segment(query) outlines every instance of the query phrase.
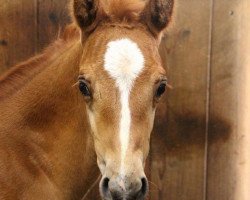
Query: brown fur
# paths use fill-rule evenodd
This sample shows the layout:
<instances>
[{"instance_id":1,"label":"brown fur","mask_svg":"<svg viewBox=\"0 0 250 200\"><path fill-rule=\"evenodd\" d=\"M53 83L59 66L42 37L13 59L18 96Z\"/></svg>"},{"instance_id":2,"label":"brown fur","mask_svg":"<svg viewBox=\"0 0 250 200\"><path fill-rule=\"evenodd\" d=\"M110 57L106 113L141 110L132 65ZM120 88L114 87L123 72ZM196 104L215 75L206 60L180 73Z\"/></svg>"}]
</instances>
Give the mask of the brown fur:
<instances>
[{"instance_id":1,"label":"brown fur","mask_svg":"<svg viewBox=\"0 0 250 200\"><path fill-rule=\"evenodd\" d=\"M43 53L32 58L13 67L5 73L4 74L0 76L0 100L1 100L10 96L21 88L27 83L30 81L45 68L46 68L46 63L50 63L55 57L54 52L58 52L58 55L64 52L65 50L65 42L68 42L80 37L79 30L75 24L70 24L72 25L67 26L65 30L59 39L46 49Z\"/></svg>"},{"instance_id":2,"label":"brown fur","mask_svg":"<svg viewBox=\"0 0 250 200\"><path fill-rule=\"evenodd\" d=\"M70 25L58 41L48 48L44 53L16 66L0 78L0 199L9 200L20 199L59 200L80 199L99 175L99 171L96 165L96 154L99 164L106 163L107 173L110 177L118 173L120 149L118 142L119 111L121 107L118 100L118 92L114 82L103 68L103 57L108 41L126 37L136 42L145 56L145 69L141 76L137 79L131 95L130 101L132 117L131 134L131 140L126 163L128 172L127 176L133 181L137 178L143 176L143 166L148 153L150 132L153 126L154 110L156 103L154 97L157 86L156 82L166 73L162 67L158 51L158 42L153 34L148 31L147 23L141 21L140 15L143 3L135 3L131 0L121 1L112 0L106 7L97 7L101 4L88 8L97 8L106 12L107 18L103 18L100 24L96 23L100 18L95 18L86 23L78 21L78 25L83 25L81 34L85 34L84 40L80 41L79 29L74 25ZM91 89L94 93L92 101L86 101L75 84L79 75L83 75L89 80ZM87 110L91 110L96 116L96 132L89 122L89 116ZM88 21L89 11L82 7L74 10L85 13L75 13L75 18L85 16ZM75 6L86 6L80 0L74 0ZM96 27L87 36L85 31L92 27Z\"/></svg>"},{"instance_id":3,"label":"brown fur","mask_svg":"<svg viewBox=\"0 0 250 200\"><path fill-rule=\"evenodd\" d=\"M38 64L44 64L43 69L33 77L34 73L26 70L32 68L35 72L39 66L21 65L27 67L17 68L10 74L13 79L5 80L5 89L12 89L12 94L8 93L8 99L0 102L1 115L0 118L0 136L1 140L0 149L0 157L2 165L0 167L0 199L78 199L81 197L98 174L98 172L95 167L95 160L92 142L88 136L88 131L85 117L77 111L85 108L79 107L78 90L72 87L76 80L77 74L77 68L81 53L81 46L78 39L74 38L67 42L60 40L60 46L54 45L47 50L43 56L48 59ZM87 166L82 163L79 167L76 161L81 162L82 158L89 163ZM21 72L25 76L16 79L17 75ZM15 91L12 85L18 83ZM84 173L93 174L93 176L88 176ZM77 176L79 172L84 176ZM55 87L60 88L60 90L55 90ZM93 154L93 157L85 156ZM58 121L59 117L64 120ZM63 151L70 148L68 152Z\"/></svg>"}]
</instances>

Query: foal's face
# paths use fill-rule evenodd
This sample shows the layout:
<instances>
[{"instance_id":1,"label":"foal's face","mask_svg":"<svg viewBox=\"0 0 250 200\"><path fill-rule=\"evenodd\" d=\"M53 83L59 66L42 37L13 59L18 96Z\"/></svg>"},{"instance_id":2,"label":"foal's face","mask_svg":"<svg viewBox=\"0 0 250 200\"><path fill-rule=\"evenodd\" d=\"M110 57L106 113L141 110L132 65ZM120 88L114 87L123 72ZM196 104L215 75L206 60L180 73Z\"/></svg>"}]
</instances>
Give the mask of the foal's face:
<instances>
[{"instance_id":1,"label":"foal's face","mask_svg":"<svg viewBox=\"0 0 250 200\"><path fill-rule=\"evenodd\" d=\"M133 190L136 196L140 190L142 196L146 193L147 187L147 181L145 177L144 170L145 161L149 150L149 146L150 134L152 130L155 112L158 102L165 91L166 83L166 75L161 63L157 48L157 44L153 37L146 33L141 29L129 30L125 28L99 28L89 39L84 46L85 52L80 67L79 86L86 100L87 110L94 138L99 167L103 176L101 187L103 193L115 190L128 191ZM119 34L113 33L119 32Z\"/></svg>"},{"instance_id":2,"label":"foal's face","mask_svg":"<svg viewBox=\"0 0 250 200\"><path fill-rule=\"evenodd\" d=\"M108 9L102 5L102 1L88 0L74 0L74 14L79 25L82 29L83 41L83 56L80 63L79 88L83 95L86 101L87 112L91 129L93 134L97 156L97 162L103 177L99 187L103 198L110 200L130 199L135 200L144 198L146 194L148 186L144 171L145 161L148 155L149 147L150 134L152 130L156 107L162 96L165 91L166 85L166 75L161 63L158 51L158 44L161 32L167 25L172 11L173 4L173 0L149 0L147 5L135 19L133 13L138 11L139 7L135 0L109 0L110 4ZM124 23L122 19L127 19L132 21ZM119 7L117 3L121 3L126 3ZM138 9L134 9L137 5Z\"/></svg>"}]
</instances>

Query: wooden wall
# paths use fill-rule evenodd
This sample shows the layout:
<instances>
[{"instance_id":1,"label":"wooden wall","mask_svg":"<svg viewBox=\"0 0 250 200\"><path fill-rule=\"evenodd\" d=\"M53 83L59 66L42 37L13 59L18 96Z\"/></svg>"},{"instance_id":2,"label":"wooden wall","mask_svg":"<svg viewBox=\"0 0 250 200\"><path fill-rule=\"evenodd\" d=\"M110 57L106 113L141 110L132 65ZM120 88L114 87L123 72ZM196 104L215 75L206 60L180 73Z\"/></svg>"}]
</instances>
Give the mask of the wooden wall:
<instances>
[{"instance_id":1,"label":"wooden wall","mask_svg":"<svg viewBox=\"0 0 250 200\"><path fill-rule=\"evenodd\" d=\"M26 59L35 54L39 52L45 47L52 41L57 38L59 30L67 23L70 21L68 14L67 4L69 0L0 0L0 69L0 73L17 63Z\"/></svg>"},{"instance_id":2,"label":"wooden wall","mask_svg":"<svg viewBox=\"0 0 250 200\"><path fill-rule=\"evenodd\" d=\"M173 23L169 29L161 45L161 52L164 63L169 73L169 81L173 88L169 90L165 100L158 111L152 136L151 152L149 158L150 180L150 199L155 200L248 200L250 196L250 80L250 0L177 0ZM41 51L48 43L56 38L60 29L69 21L67 6L67 0L0 0L0 74L14 64L27 58Z\"/></svg>"}]
</instances>

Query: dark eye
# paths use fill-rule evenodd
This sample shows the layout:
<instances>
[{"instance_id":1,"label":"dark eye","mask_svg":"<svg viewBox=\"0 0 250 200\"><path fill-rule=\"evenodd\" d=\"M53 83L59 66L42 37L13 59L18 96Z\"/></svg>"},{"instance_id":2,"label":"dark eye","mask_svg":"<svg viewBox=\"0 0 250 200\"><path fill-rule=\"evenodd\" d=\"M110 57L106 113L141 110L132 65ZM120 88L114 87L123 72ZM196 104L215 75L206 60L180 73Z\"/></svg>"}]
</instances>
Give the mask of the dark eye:
<instances>
[{"instance_id":1,"label":"dark eye","mask_svg":"<svg viewBox=\"0 0 250 200\"><path fill-rule=\"evenodd\" d=\"M156 92L156 96L157 98L161 97L164 93L166 89L166 83L161 83L158 88Z\"/></svg>"},{"instance_id":2,"label":"dark eye","mask_svg":"<svg viewBox=\"0 0 250 200\"><path fill-rule=\"evenodd\" d=\"M79 82L79 89L84 96L86 97L90 97L91 95L91 93L87 85L88 84L83 81L81 79Z\"/></svg>"}]
</instances>

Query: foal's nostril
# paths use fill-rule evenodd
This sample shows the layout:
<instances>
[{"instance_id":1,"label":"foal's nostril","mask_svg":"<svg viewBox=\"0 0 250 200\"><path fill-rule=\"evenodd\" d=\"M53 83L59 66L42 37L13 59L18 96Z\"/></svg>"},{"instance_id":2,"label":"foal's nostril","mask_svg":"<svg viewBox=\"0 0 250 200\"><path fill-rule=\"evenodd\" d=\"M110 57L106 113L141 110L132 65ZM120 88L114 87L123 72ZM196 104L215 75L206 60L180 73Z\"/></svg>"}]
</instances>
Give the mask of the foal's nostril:
<instances>
[{"instance_id":1,"label":"foal's nostril","mask_svg":"<svg viewBox=\"0 0 250 200\"><path fill-rule=\"evenodd\" d=\"M141 191L142 195L146 195L146 194L148 190L148 182L146 178L145 177L141 179L142 187L141 186Z\"/></svg>"},{"instance_id":2,"label":"foal's nostril","mask_svg":"<svg viewBox=\"0 0 250 200\"><path fill-rule=\"evenodd\" d=\"M128 199L134 200L137 199L144 199L148 191L148 182L146 178L146 177L139 179L133 180L135 179L122 179L119 177L110 179L106 177L104 178L103 178L100 184L101 194L107 199L117 200Z\"/></svg>"},{"instance_id":3,"label":"foal's nostril","mask_svg":"<svg viewBox=\"0 0 250 200\"><path fill-rule=\"evenodd\" d=\"M108 179L107 177L103 179L102 183L102 187L103 193L105 193L109 192L109 177Z\"/></svg>"}]
</instances>

